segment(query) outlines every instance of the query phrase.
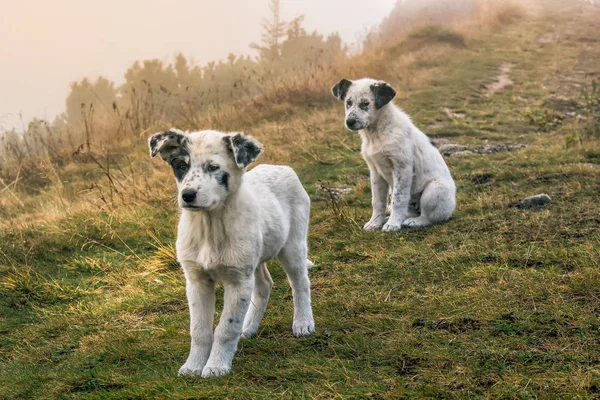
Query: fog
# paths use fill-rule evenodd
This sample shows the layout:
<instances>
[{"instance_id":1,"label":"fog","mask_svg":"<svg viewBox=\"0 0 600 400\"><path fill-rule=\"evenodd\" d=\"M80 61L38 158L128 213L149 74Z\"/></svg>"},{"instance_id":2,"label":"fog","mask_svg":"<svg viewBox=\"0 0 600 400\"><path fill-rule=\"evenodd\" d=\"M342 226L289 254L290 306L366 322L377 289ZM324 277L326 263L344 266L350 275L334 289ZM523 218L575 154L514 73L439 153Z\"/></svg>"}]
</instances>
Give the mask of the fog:
<instances>
[{"instance_id":1,"label":"fog","mask_svg":"<svg viewBox=\"0 0 600 400\"><path fill-rule=\"evenodd\" d=\"M217 1L195 0L105 0L98 2L75 0L56 0L47 2L27 0L19 2L0 0L0 128L21 127L21 113L24 125L34 117L52 119L63 110L70 83L88 77L104 76L118 84L122 83L125 70L136 60L151 59L171 60L179 51L199 64L225 58L229 53L242 54L253 54L248 44L260 39L261 19L269 14L267 0L221 0ZM338 31L344 42L349 44L357 42L369 28L376 26L393 8L395 0L281 0L281 16L286 21L301 14L305 15L304 25L308 31L316 30L324 34Z\"/></svg>"}]
</instances>

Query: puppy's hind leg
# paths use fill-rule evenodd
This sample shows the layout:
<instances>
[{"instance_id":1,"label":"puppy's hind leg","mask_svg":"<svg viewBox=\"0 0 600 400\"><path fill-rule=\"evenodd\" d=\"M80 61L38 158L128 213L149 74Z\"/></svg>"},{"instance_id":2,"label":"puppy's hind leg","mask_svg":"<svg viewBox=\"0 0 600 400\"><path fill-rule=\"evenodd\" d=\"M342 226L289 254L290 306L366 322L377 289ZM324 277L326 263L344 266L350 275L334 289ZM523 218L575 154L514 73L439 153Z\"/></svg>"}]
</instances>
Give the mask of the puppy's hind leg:
<instances>
[{"instance_id":1,"label":"puppy's hind leg","mask_svg":"<svg viewBox=\"0 0 600 400\"><path fill-rule=\"evenodd\" d=\"M292 330L296 337L306 336L312 334L315 330L315 326L312 312L310 294L310 282L308 276L308 268L313 265L307 258L307 252L306 241L298 240L291 240L292 237L280 252L278 257L282 265L290 283L292 290L294 309L294 313Z\"/></svg>"},{"instance_id":2,"label":"puppy's hind leg","mask_svg":"<svg viewBox=\"0 0 600 400\"><path fill-rule=\"evenodd\" d=\"M455 185L451 182L446 182L438 180L433 180L425 188L421 196L420 205L421 215L413 218L409 218L404 221L403 226L411 228L423 227L447 221L451 216L456 204L455 195Z\"/></svg>"},{"instance_id":3,"label":"puppy's hind leg","mask_svg":"<svg viewBox=\"0 0 600 400\"><path fill-rule=\"evenodd\" d=\"M252 295L251 302L249 309L245 317L242 332L242 337L248 338L254 336L257 332L260 323L262 319L267 306L273 282L265 262L255 270L255 284Z\"/></svg>"}]
</instances>

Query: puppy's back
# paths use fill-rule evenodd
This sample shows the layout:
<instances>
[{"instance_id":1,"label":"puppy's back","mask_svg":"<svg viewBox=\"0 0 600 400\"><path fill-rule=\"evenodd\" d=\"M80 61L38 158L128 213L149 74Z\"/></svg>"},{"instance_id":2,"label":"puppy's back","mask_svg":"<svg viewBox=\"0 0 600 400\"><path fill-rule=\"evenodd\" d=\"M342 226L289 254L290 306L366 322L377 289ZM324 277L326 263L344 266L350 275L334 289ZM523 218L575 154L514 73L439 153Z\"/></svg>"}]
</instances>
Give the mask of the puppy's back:
<instances>
[{"instance_id":1,"label":"puppy's back","mask_svg":"<svg viewBox=\"0 0 600 400\"><path fill-rule=\"evenodd\" d=\"M256 167L246 174L243 178L253 187L264 186L274 193L278 198L283 199L302 197L308 197L298 177L293 169L287 166L282 166L263 164Z\"/></svg>"}]
</instances>

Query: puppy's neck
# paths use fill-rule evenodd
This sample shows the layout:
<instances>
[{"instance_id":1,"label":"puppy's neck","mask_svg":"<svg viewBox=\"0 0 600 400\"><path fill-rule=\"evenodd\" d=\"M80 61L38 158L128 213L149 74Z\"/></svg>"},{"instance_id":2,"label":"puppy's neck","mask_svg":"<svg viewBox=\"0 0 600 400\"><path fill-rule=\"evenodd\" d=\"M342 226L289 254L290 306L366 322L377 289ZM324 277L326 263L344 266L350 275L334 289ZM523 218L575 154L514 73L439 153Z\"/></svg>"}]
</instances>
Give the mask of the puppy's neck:
<instances>
[{"instance_id":1,"label":"puppy's neck","mask_svg":"<svg viewBox=\"0 0 600 400\"><path fill-rule=\"evenodd\" d=\"M183 209L182 216L190 224L197 228L202 239L207 240L211 240L211 238L226 238L232 236L237 236L236 224L230 223L240 216L245 214L250 209L254 208L255 199L251 192L246 188L243 178L239 185L232 191L228 195L224 203L217 208L212 210L191 211Z\"/></svg>"},{"instance_id":2,"label":"puppy's neck","mask_svg":"<svg viewBox=\"0 0 600 400\"><path fill-rule=\"evenodd\" d=\"M366 140L378 138L383 135L389 135L391 131L396 131L399 127L404 126L407 122L407 116L402 110L392 103L391 102L380 109L374 121L373 121L364 129L360 132L365 132L361 136Z\"/></svg>"},{"instance_id":3,"label":"puppy's neck","mask_svg":"<svg viewBox=\"0 0 600 400\"><path fill-rule=\"evenodd\" d=\"M239 217L251 215L256 212L256 202L254 196L248 188L242 183L236 191L230 193L224 205L214 210L205 210L197 212L191 212L187 210L182 210L178 234L178 258L185 260L190 260L200 263L206 268L211 268L217 265L232 263L234 259L244 252L254 247L246 245L252 238L252 233L256 231L254 219L244 218L241 226Z\"/></svg>"}]
</instances>

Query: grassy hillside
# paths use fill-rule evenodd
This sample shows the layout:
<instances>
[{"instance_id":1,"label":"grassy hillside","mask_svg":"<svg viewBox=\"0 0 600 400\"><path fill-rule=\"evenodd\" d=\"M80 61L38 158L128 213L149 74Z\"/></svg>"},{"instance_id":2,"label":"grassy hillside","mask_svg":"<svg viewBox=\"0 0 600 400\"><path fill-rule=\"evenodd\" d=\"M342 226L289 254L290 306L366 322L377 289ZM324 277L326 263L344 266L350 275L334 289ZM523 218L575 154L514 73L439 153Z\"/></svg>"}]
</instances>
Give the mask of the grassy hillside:
<instances>
[{"instance_id":1,"label":"grassy hillside","mask_svg":"<svg viewBox=\"0 0 600 400\"><path fill-rule=\"evenodd\" d=\"M600 91L592 82L600 80L600 9L589 6L573 7L550 0L526 18L503 13L492 29L474 25L419 28L404 39L356 62L372 76L386 79L398 89L398 103L430 137L472 147L487 144L525 144L525 148L490 154L465 154L446 158L458 186L458 207L451 221L440 226L391 234L362 232L371 211L367 168L360 156L359 136L343 129L343 107L327 95L329 86L318 88L324 95L301 94L278 104L254 104L211 120L214 127L227 130L242 129L260 139L267 147L261 162L291 163L313 199L309 255L316 265L310 273L317 334L298 340L291 333L292 308L291 291L277 262L269 264L275 285L258 337L241 341L230 376L208 380L176 377L189 349L189 325L183 277L172 255L176 221L175 186L167 166L147 158L144 136L134 146L104 154L70 154L56 164L40 161L35 173L22 174L13 182L0 182L0 398L371 398L596 398L600 392ZM518 199L545 192L554 200L544 211L529 211L511 207ZM362 77L362 70L348 66L352 78ZM341 199L335 193L349 189Z\"/></svg>"}]
</instances>

